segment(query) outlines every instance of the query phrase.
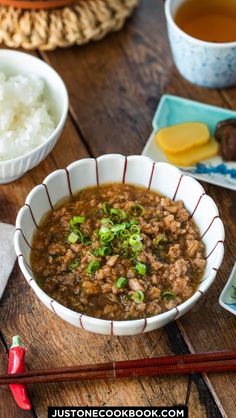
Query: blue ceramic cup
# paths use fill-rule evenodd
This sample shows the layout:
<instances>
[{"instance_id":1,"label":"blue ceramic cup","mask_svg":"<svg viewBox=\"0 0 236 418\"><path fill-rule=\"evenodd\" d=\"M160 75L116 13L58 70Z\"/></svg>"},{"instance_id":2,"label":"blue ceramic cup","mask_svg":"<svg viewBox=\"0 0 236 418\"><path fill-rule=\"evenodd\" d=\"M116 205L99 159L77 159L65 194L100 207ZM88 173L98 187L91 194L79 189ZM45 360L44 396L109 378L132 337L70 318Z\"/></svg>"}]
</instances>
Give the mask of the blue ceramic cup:
<instances>
[{"instance_id":1,"label":"blue ceramic cup","mask_svg":"<svg viewBox=\"0 0 236 418\"><path fill-rule=\"evenodd\" d=\"M187 0L166 0L165 5L165 10L169 40L174 60L177 68L183 77L191 82L205 87L214 88L221 88L236 85L236 42L222 43L217 43L202 41L187 34L177 26L174 19L177 9Z\"/></svg>"}]
</instances>

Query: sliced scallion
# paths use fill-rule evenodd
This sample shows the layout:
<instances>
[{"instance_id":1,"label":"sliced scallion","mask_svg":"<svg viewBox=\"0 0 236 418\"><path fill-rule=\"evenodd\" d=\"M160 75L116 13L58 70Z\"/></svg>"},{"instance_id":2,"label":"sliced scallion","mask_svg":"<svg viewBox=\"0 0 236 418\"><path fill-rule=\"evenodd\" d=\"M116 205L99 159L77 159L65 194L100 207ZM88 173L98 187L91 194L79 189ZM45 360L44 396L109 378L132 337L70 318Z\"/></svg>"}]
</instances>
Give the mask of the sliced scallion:
<instances>
[{"instance_id":1,"label":"sliced scallion","mask_svg":"<svg viewBox=\"0 0 236 418\"><path fill-rule=\"evenodd\" d=\"M68 268L71 270L73 270L77 268L78 266L79 268L80 263L79 259L75 258L75 259L71 261L68 265Z\"/></svg>"},{"instance_id":2,"label":"sliced scallion","mask_svg":"<svg viewBox=\"0 0 236 418\"><path fill-rule=\"evenodd\" d=\"M135 225L139 224L138 223L138 221L134 219L131 219L130 223L129 221L130 225L130 226Z\"/></svg>"},{"instance_id":3,"label":"sliced scallion","mask_svg":"<svg viewBox=\"0 0 236 418\"><path fill-rule=\"evenodd\" d=\"M107 256L111 254L111 248L106 246L105 246L98 248L96 252L96 256Z\"/></svg>"},{"instance_id":4,"label":"sliced scallion","mask_svg":"<svg viewBox=\"0 0 236 418\"><path fill-rule=\"evenodd\" d=\"M115 215L122 219L126 219L127 218L127 214L122 210L114 208L111 208L110 210L110 214L113 215Z\"/></svg>"},{"instance_id":5,"label":"sliced scallion","mask_svg":"<svg viewBox=\"0 0 236 418\"><path fill-rule=\"evenodd\" d=\"M161 234L157 236L155 240L155 245L157 245L161 242L165 243L166 242L168 241L167 237L163 234Z\"/></svg>"},{"instance_id":6,"label":"sliced scallion","mask_svg":"<svg viewBox=\"0 0 236 418\"><path fill-rule=\"evenodd\" d=\"M127 229L125 229L120 232L121 237L126 238L131 236L131 234L129 230Z\"/></svg>"},{"instance_id":7,"label":"sliced scallion","mask_svg":"<svg viewBox=\"0 0 236 418\"><path fill-rule=\"evenodd\" d=\"M141 234L132 234L129 240L129 242L131 246L135 246L137 243L138 241L139 243L142 239L140 235Z\"/></svg>"},{"instance_id":8,"label":"sliced scallion","mask_svg":"<svg viewBox=\"0 0 236 418\"><path fill-rule=\"evenodd\" d=\"M102 235L101 235L100 239L101 243L107 244L113 240L114 238L114 234L110 231L109 233Z\"/></svg>"},{"instance_id":9,"label":"sliced scallion","mask_svg":"<svg viewBox=\"0 0 236 418\"><path fill-rule=\"evenodd\" d=\"M136 204L131 207L131 211L132 215L137 216L143 216L145 213L145 209L142 205Z\"/></svg>"},{"instance_id":10,"label":"sliced scallion","mask_svg":"<svg viewBox=\"0 0 236 418\"><path fill-rule=\"evenodd\" d=\"M111 208L110 210L110 214L119 215L120 214L120 210L119 209Z\"/></svg>"},{"instance_id":11,"label":"sliced scallion","mask_svg":"<svg viewBox=\"0 0 236 418\"><path fill-rule=\"evenodd\" d=\"M92 260L88 265L86 271L87 273L91 274L98 269L99 269L100 266L100 262L97 260Z\"/></svg>"},{"instance_id":12,"label":"sliced scallion","mask_svg":"<svg viewBox=\"0 0 236 418\"><path fill-rule=\"evenodd\" d=\"M105 214L109 213L109 207L107 202L103 202L102 207L102 209Z\"/></svg>"},{"instance_id":13,"label":"sliced scallion","mask_svg":"<svg viewBox=\"0 0 236 418\"><path fill-rule=\"evenodd\" d=\"M113 225L113 221L109 218L102 218L100 221L102 225Z\"/></svg>"},{"instance_id":14,"label":"sliced scallion","mask_svg":"<svg viewBox=\"0 0 236 418\"><path fill-rule=\"evenodd\" d=\"M110 232L110 228L107 226L103 226L105 225L101 226L101 227L98 232L98 233L100 236L105 234L109 232Z\"/></svg>"},{"instance_id":15,"label":"sliced scallion","mask_svg":"<svg viewBox=\"0 0 236 418\"><path fill-rule=\"evenodd\" d=\"M134 226L133 224L130 228L130 232L133 234L140 234L140 227L134 224Z\"/></svg>"},{"instance_id":16,"label":"sliced scallion","mask_svg":"<svg viewBox=\"0 0 236 418\"><path fill-rule=\"evenodd\" d=\"M86 218L85 216L72 216L74 217L70 220L70 224L71 226L75 226L79 224L83 224L85 222Z\"/></svg>"},{"instance_id":17,"label":"sliced scallion","mask_svg":"<svg viewBox=\"0 0 236 418\"><path fill-rule=\"evenodd\" d=\"M98 234L100 237L100 241L103 243L107 243L113 240L114 238L114 234L109 227L105 226L101 226L100 231L99 229Z\"/></svg>"},{"instance_id":18,"label":"sliced scallion","mask_svg":"<svg viewBox=\"0 0 236 418\"><path fill-rule=\"evenodd\" d=\"M171 291L166 291L162 293L161 297L164 299L171 300L175 300L176 298L176 293Z\"/></svg>"},{"instance_id":19,"label":"sliced scallion","mask_svg":"<svg viewBox=\"0 0 236 418\"><path fill-rule=\"evenodd\" d=\"M116 285L117 289L118 287L119 289L124 287L124 285L125 287L127 283L127 279L124 277L120 277L117 281L115 285Z\"/></svg>"},{"instance_id":20,"label":"sliced scallion","mask_svg":"<svg viewBox=\"0 0 236 418\"><path fill-rule=\"evenodd\" d=\"M132 247L133 252L137 253L141 251L143 247L142 243L140 242L142 241L138 242Z\"/></svg>"},{"instance_id":21,"label":"sliced scallion","mask_svg":"<svg viewBox=\"0 0 236 418\"><path fill-rule=\"evenodd\" d=\"M122 224L117 224L111 227L111 231L117 233L125 230L126 228L126 224L124 223L120 223Z\"/></svg>"},{"instance_id":22,"label":"sliced scallion","mask_svg":"<svg viewBox=\"0 0 236 418\"><path fill-rule=\"evenodd\" d=\"M142 238L141 235L137 234L133 234L129 239L129 243L131 246L133 251L136 252L140 251L142 248L142 241L141 243Z\"/></svg>"},{"instance_id":23,"label":"sliced scallion","mask_svg":"<svg viewBox=\"0 0 236 418\"><path fill-rule=\"evenodd\" d=\"M88 237L83 237L82 242L87 245L91 245L92 243L91 239Z\"/></svg>"},{"instance_id":24,"label":"sliced scallion","mask_svg":"<svg viewBox=\"0 0 236 418\"><path fill-rule=\"evenodd\" d=\"M132 294L132 298L136 303L140 303L143 302L144 298L144 294L143 292L139 290L140 291L137 291Z\"/></svg>"},{"instance_id":25,"label":"sliced scallion","mask_svg":"<svg viewBox=\"0 0 236 418\"><path fill-rule=\"evenodd\" d=\"M135 266L136 271L141 275L144 276L146 273L147 268L146 265L140 262L137 262Z\"/></svg>"},{"instance_id":26,"label":"sliced scallion","mask_svg":"<svg viewBox=\"0 0 236 418\"><path fill-rule=\"evenodd\" d=\"M70 244L74 244L78 241L79 237L79 235L73 231L71 232L70 232L67 238L67 240Z\"/></svg>"},{"instance_id":27,"label":"sliced scallion","mask_svg":"<svg viewBox=\"0 0 236 418\"><path fill-rule=\"evenodd\" d=\"M125 240L122 241L121 246L123 248L127 248L129 245L129 241L125 239Z\"/></svg>"}]
</instances>

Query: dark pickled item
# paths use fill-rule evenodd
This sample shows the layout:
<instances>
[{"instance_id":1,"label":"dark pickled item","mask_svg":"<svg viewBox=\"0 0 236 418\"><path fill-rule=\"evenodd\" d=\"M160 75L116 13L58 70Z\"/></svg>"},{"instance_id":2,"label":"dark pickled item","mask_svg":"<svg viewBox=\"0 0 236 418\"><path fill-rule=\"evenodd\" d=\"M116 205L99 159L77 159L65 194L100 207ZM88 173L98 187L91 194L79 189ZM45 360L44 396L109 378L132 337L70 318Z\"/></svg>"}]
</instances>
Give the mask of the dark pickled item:
<instances>
[{"instance_id":1,"label":"dark pickled item","mask_svg":"<svg viewBox=\"0 0 236 418\"><path fill-rule=\"evenodd\" d=\"M236 161L236 119L231 118L220 122L217 124L215 132L215 136L216 140L220 143L220 152L222 156L225 161Z\"/></svg>"}]
</instances>

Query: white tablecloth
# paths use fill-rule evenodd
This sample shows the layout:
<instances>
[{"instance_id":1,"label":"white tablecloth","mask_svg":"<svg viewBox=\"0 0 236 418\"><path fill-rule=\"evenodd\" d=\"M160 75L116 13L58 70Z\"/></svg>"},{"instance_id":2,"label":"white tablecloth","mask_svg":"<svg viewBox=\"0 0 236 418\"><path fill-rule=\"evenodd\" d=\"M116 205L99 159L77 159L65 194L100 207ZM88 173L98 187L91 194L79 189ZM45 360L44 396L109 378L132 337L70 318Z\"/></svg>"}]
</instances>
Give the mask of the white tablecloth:
<instances>
[{"instance_id":1,"label":"white tablecloth","mask_svg":"<svg viewBox=\"0 0 236 418\"><path fill-rule=\"evenodd\" d=\"M13 268L15 261L16 257L13 244L13 240L15 228L15 226L4 223L0 223L0 300L3 293L9 277Z\"/></svg>"}]
</instances>

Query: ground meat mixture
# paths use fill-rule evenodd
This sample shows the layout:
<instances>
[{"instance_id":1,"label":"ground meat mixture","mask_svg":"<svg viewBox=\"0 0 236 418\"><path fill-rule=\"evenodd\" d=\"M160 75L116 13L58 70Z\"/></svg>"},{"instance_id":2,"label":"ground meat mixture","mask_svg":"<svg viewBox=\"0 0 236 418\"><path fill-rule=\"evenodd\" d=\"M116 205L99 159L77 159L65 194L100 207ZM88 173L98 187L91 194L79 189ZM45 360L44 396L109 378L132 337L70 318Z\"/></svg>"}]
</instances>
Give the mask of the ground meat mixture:
<instances>
[{"instance_id":1,"label":"ground meat mixture","mask_svg":"<svg viewBox=\"0 0 236 418\"><path fill-rule=\"evenodd\" d=\"M186 300L195 292L205 268L205 248L200 236L198 228L190 217L181 200L175 202L154 192L133 185L112 184L86 189L48 214L36 232L33 240L31 256L31 265L38 284L49 295L63 305L75 311L99 318L114 320L138 319L153 316L172 309Z\"/></svg>"}]
</instances>

